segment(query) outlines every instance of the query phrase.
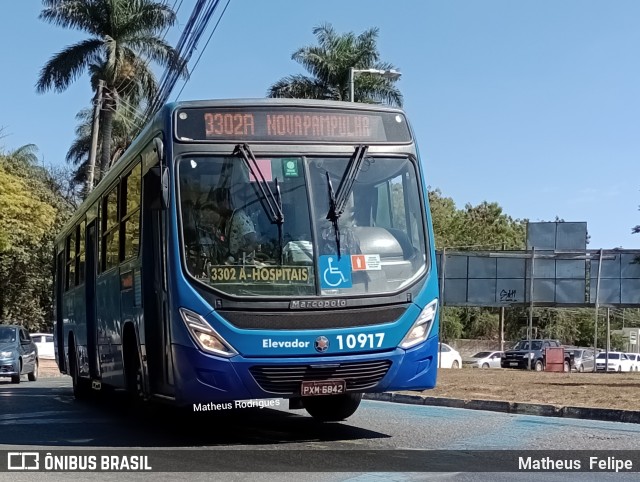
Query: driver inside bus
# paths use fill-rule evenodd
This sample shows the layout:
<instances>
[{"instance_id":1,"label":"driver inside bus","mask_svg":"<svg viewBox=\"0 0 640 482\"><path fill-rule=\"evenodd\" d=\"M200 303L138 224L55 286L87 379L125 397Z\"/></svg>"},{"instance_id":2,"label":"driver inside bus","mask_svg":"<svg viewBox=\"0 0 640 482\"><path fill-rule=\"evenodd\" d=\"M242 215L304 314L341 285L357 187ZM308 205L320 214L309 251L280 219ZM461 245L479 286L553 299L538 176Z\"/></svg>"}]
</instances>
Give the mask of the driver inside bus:
<instances>
[{"instance_id":1,"label":"driver inside bus","mask_svg":"<svg viewBox=\"0 0 640 482\"><path fill-rule=\"evenodd\" d=\"M231 262L247 262L252 261L256 250L259 246L258 237L255 226L251 218L243 208L234 209L234 204L231 199L231 194L229 188L218 188L211 192L214 209L218 216L217 230L223 234L223 239L228 240L228 256L227 260Z\"/></svg>"}]
</instances>

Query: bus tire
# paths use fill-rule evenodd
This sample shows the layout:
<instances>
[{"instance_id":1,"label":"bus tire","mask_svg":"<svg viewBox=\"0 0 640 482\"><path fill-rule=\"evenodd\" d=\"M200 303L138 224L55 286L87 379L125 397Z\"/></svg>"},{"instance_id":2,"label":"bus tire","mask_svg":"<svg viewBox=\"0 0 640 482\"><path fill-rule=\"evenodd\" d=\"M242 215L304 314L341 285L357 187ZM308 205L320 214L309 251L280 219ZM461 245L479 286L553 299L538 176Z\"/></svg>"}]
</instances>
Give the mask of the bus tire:
<instances>
[{"instance_id":1,"label":"bus tire","mask_svg":"<svg viewBox=\"0 0 640 482\"><path fill-rule=\"evenodd\" d=\"M131 334L125 341L125 377L127 396L131 405L135 406L141 404L144 399L142 384L142 369L136 346L135 338Z\"/></svg>"},{"instance_id":2,"label":"bus tire","mask_svg":"<svg viewBox=\"0 0 640 482\"><path fill-rule=\"evenodd\" d=\"M79 365L77 353L75 346L72 340L70 340L69 347L69 360L72 382L73 393L76 400L85 400L89 398L91 394L91 387L89 381L80 377L79 372Z\"/></svg>"},{"instance_id":3,"label":"bus tire","mask_svg":"<svg viewBox=\"0 0 640 482\"><path fill-rule=\"evenodd\" d=\"M324 422L332 422L344 420L353 414L358 408L362 398L362 393L348 393L340 395L336 395L309 397L302 397L302 403L306 411L316 420Z\"/></svg>"},{"instance_id":4,"label":"bus tire","mask_svg":"<svg viewBox=\"0 0 640 482\"><path fill-rule=\"evenodd\" d=\"M34 368L32 372L28 373L28 380L31 381L36 381L38 376L39 367L39 363L37 359L35 361Z\"/></svg>"}]
</instances>

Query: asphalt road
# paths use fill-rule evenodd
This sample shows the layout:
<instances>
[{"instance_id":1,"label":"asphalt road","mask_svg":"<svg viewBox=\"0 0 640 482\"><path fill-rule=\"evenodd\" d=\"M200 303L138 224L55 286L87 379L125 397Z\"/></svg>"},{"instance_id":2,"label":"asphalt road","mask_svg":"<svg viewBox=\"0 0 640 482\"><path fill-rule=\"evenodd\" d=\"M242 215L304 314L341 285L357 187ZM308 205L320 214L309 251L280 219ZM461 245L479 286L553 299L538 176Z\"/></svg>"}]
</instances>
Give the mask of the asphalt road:
<instances>
[{"instance_id":1,"label":"asphalt road","mask_svg":"<svg viewBox=\"0 0 640 482\"><path fill-rule=\"evenodd\" d=\"M401 464L379 467L372 471L364 455L354 450L389 450L389 454L409 456L417 449L446 450L464 463L469 460L468 451L484 450L509 451L542 450L551 451L568 450L636 450L640 434L640 425L575 419L550 418L470 410L364 401L357 413L344 423L318 424L302 411L289 411L284 400L279 409L240 409L206 413L156 406L131 411L121 396L112 395L92 404L74 401L68 376L12 385L0 378L0 450L32 450L91 449L141 452L144 447L161 451L164 470L213 470L220 450L233 450L230 466L234 471L214 474L173 473L170 480L268 480L415 480L447 480L455 474L403 472ZM572 476L602 480L613 476L618 481L622 474L519 473L515 479L527 480L536 475L544 475L544 480L567 480ZM484 469L478 466L475 471L459 467L465 473L456 473L455 480L514 480L514 474L477 474ZM238 466L248 469L270 463L283 473L277 474L244 473ZM72 480L81 474L59 474L47 474L47 479ZM105 480L119 480L123 474L111 473L91 474ZM22 480L17 474L0 473L0 478L13 481ZM323 473L333 463L339 463L342 472ZM298 470L305 474L283 474ZM126 474L141 477L146 474Z\"/></svg>"}]
</instances>

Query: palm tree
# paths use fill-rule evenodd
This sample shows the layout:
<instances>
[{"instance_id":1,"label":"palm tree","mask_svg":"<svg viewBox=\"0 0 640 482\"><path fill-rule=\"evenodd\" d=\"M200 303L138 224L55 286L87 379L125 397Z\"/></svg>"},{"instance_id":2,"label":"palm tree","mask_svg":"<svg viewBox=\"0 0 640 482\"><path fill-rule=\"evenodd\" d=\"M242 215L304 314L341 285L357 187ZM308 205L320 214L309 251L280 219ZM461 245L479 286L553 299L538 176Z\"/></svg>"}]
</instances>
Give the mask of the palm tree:
<instances>
[{"instance_id":1,"label":"palm tree","mask_svg":"<svg viewBox=\"0 0 640 482\"><path fill-rule=\"evenodd\" d=\"M73 178L73 185L85 185L84 195L89 193L88 184L89 158L92 136L92 108L84 108L75 116L79 122L75 130L76 137L66 154L67 162L77 166ZM133 111L134 107L127 107L126 109L120 108L116 111L113 121L110 150L109 166L114 165L140 130L140 109ZM98 146L103 145L100 133L98 139Z\"/></svg>"},{"instance_id":2,"label":"palm tree","mask_svg":"<svg viewBox=\"0 0 640 482\"><path fill-rule=\"evenodd\" d=\"M352 32L345 34L338 34L329 23L313 28L319 45L303 47L292 54L292 59L301 64L311 73L312 77L299 74L286 77L273 84L269 89L267 95L271 97L300 98L349 101L349 73L351 68L388 70L395 69L391 64L380 61L376 43L378 35L378 28L372 28L357 36ZM370 103L384 102L393 105L402 106L402 95L394 84L394 80L375 75L361 75L356 77L354 91L354 101Z\"/></svg>"},{"instance_id":3,"label":"palm tree","mask_svg":"<svg viewBox=\"0 0 640 482\"><path fill-rule=\"evenodd\" d=\"M120 100L141 97L151 101L157 91L157 80L144 57L163 66L183 71L185 64L179 57L177 51L160 37L159 33L174 24L176 18L173 10L161 1L147 0L42 0L44 7L39 17L48 22L67 28L79 29L90 34L89 38L67 47L53 56L42 69L36 87L38 93L52 89L59 92L63 91L86 70L90 74L92 86L96 91L99 80L103 82L103 99L100 122L102 143L100 169L102 175L108 169L111 157L111 144L114 116Z\"/></svg>"}]
</instances>

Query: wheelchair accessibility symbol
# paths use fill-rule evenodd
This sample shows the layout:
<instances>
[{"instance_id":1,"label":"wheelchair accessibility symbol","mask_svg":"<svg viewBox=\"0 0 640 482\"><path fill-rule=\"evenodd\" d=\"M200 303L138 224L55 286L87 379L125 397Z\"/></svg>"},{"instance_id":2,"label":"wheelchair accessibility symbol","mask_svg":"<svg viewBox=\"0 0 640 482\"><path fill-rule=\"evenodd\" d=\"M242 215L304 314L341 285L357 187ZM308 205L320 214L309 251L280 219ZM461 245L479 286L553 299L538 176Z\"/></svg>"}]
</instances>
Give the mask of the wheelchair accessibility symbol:
<instances>
[{"instance_id":1,"label":"wheelchair accessibility symbol","mask_svg":"<svg viewBox=\"0 0 640 482\"><path fill-rule=\"evenodd\" d=\"M337 255L321 255L319 258L319 270L321 274L320 279L321 288L327 289L336 288L352 288L351 267L350 255L342 256L339 261Z\"/></svg>"}]
</instances>

